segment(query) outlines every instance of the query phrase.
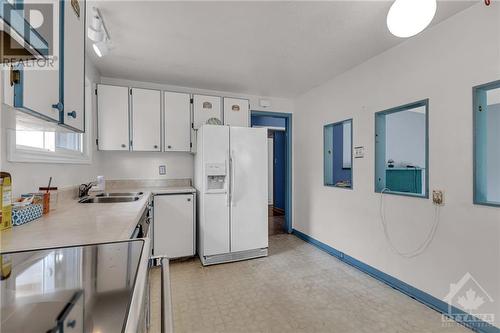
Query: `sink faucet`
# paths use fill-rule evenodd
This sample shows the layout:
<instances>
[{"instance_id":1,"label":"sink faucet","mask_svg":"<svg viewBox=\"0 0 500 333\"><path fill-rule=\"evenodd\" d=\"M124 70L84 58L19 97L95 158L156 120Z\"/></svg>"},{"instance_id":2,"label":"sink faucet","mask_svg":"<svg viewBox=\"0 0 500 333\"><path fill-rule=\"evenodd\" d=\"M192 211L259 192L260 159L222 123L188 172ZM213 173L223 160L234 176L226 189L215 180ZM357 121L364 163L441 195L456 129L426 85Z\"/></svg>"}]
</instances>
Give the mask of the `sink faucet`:
<instances>
[{"instance_id":1,"label":"sink faucet","mask_svg":"<svg viewBox=\"0 0 500 333\"><path fill-rule=\"evenodd\" d=\"M79 186L78 197L81 198L88 196L89 190L90 190L92 186L97 185L97 183L95 182L91 182L87 184L82 184Z\"/></svg>"}]
</instances>

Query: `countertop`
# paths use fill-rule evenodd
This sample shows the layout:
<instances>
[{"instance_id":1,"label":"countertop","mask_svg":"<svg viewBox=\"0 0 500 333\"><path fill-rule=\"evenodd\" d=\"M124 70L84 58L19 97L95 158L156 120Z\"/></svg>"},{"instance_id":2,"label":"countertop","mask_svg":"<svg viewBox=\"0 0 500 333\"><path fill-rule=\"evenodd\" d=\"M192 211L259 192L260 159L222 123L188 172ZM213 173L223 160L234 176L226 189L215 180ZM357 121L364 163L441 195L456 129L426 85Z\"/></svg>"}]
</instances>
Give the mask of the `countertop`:
<instances>
[{"instance_id":1,"label":"countertop","mask_svg":"<svg viewBox=\"0 0 500 333\"><path fill-rule=\"evenodd\" d=\"M17 226L1 232L0 237L0 252L7 252L56 247L81 245L116 241L130 238L136 225L141 217L148 204L149 198L153 195L184 193L196 193L194 187L184 186L123 189L118 191L140 191L145 193L138 201L118 203L96 203L82 204L75 200L67 200L58 204L57 208L41 218L21 226Z\"/></svg>"}]
</instances>

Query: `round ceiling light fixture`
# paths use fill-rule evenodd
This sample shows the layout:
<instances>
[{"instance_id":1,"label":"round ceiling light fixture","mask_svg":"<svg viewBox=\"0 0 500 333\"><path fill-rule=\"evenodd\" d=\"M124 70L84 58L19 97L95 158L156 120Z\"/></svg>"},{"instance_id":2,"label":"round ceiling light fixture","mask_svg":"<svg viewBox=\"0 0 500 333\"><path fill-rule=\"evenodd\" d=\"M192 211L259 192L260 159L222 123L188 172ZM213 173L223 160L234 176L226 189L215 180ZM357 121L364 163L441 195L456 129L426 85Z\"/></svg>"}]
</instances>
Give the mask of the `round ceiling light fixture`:
<instances>
[{"instance_id":1,"label":"round ceiling light fixture","mask_svg":"<svg viewBox=\"0 0 500 333\"><path fill-rule=\"evenodd\" d=\"M437 7L437 0L395 0L390 9L387 16L387 25L390 32L397 37L406 38L414 36L423 31L432 21L436 13Z\"/></svg>"}]
</instances>

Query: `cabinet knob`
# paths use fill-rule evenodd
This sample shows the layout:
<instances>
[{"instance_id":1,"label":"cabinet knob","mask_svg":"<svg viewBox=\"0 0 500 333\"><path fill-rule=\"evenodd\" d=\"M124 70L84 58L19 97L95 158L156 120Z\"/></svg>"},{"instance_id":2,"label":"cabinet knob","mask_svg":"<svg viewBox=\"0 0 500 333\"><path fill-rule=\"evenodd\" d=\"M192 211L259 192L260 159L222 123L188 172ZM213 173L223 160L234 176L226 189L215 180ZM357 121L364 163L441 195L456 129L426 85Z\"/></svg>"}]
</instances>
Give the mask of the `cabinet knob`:
<instances>
[{"instance_id":1,"label":"cabinet knob","mask_svg":"<svg viewBox=\"0 0 500 333\"><path fill-rule=\"evenodd\" d=\"M76 324L76 320L72 320L68 322L67 323L67 327L74 328L75 328Z\"/></svg>"},{"instance_id":2,"label":"cabinet knob","mask_svg":"<svg viewBox=\"0 0 500 333\"><path fill-rule=\"evenodd\" d=\"M53 104L52 107L52 108L56 109L60 112L64 110L64 106L63 103L59 102L57 104Z\"/></svg>"},{"instance_id":3,"label":"cabinet knob","mask_svg":"<svg viewBox=\"0 0 500 333\"><path fill-rule=\"evenodd\" d=\"M121 147L124 148L127 146L124 144L122 144Z\"/></svg>"},{"instance_id":4,"label":"cabinet knob","mask_svg":"<svg viewBox=\"0 0 500 333\"><path fill-rule=\"evenodd\" d=\"M158 145L154 145L154 149L157 149L158 147Z\"/></svg>"},{"instance_id":5,"label":"cabinet knob","mask_svg":"<svg viewBox=\"0 0 500 333\"><path fill-rule=\"evenodd\" d=\"M171 149L173 147L170 145L168 145L168 149Z\"/></svg>"},{"instance_id":6,"label":"cabinet knob","mask_svg":"<svg viewBox=\"0 0 500 333\"><path fill-rule=\"evenodd\" d=\"M77 115L76 111L71 111L73 112L68 112L67 114L68 116L73 118L76 119Z\"/></svg>"}]
</instances>

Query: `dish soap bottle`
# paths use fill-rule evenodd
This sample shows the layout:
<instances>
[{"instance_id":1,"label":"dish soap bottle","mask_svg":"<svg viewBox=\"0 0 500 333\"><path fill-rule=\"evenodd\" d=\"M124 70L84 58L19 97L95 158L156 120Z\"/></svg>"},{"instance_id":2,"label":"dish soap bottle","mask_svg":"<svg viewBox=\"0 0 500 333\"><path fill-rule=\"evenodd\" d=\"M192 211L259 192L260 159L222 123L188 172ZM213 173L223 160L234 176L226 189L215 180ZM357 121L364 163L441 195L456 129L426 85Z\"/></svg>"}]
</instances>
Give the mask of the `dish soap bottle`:
<instances>
[{"instance_id":1,"label":"dish soap bottle","mask_svg":"<svg viewBox=\"0 0 500 333\"><path fill-rule=\"evenodd\" d=\"M10 174L6 172L0 172L0 230L4 230L12 227L12 179Z\"/></svg>"}]
</instances>

